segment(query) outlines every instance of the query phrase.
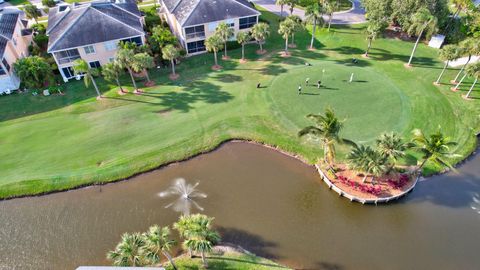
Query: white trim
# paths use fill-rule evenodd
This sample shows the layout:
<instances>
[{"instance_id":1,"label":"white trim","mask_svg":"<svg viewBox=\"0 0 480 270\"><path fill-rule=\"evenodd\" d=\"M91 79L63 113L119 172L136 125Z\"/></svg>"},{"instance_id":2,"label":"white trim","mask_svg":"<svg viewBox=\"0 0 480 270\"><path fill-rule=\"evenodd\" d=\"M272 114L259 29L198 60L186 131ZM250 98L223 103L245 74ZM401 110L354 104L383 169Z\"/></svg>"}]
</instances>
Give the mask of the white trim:
<instances>
[{"instance_id":1,"label":"white trim","mask_svg":"<svg viewBox=\"0 0 480 270\"><path fill-rule=\"evenodd\" d=\"M75 47L71 47L64 49L52 51L48 51L48 53L54 54L55 52L59 52L74 49L83 48L84 46L93 45L102 44L109 41L120 41L126 39L138 37L144 37L144 35L136 35L134 36L130 36L118 39L111 40L95 43L83 45ZM143 38L142 41L144 44Z\"/></svg>"}]
</instances>

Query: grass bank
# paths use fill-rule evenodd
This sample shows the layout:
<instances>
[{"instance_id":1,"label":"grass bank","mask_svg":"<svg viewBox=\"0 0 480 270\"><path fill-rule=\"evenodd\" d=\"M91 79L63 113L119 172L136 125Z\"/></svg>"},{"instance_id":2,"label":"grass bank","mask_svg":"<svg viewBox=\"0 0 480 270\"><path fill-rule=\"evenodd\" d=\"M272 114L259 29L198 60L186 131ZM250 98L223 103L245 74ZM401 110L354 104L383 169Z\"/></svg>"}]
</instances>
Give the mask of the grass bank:
<instances>
[{"instance_id":1,"label":"grass bank","mask_svg":"<svg viewBox=\"0 0 480 270\"><path fill-rule=\"evenodd\" d=\"M230 61L221 61L222 71L212 71L213 55L207 54L184 59L177 69L181 76L176 82L168 79L170 68L153 69L149 72L156 85L145 89L143 94L118 95L115 85L98 78L97 82L106 98L96 102L94 90L76 81L66 84L64 88L65 95L37 96L26 93L0 97L0 198L37 194L123 179L173 161L185 159L199 153L212 150L222 142L231 139L246 139L277 146L288 152L299 154L312 163L323 153L317 141L310 139L299 139L296 134L300 128L309 123L304 114L323 112L326 107L332 107L341 117L346 118L344 136L359 142L371 143L383 131L396 131L409 138L412 128L422 128L428 133L439 127L460 144L452 151L460 155L453 163L468 155L476 146L475 134L479 129L479 110L480 87L475 88L472 101L464 101L461 96L467 89L467 82L458 94L451 92L448 85L437 87L432 85L443 64L437 61L436 50L420 45L412 70L403 67L413 44L397 40L377 39L368 60L360 57L366 45L363 26L337 26L329 32L318 29L315 52L306 50L310 38L308 30L295 35L297 48L292 50L292 58L282 58L277 54L283 47L283 41L277 33L278 17L265 11L261 19L271 24L271 35L266 44L268 54L259 57L255 52L258 48L255 44L247 45L246 54L249 61L245 64L239 63L240 49L229 50ZM326 86L333 89L318 91L309 88L310 95L296 95L297 84L302 84L307 76L314 82L324 68ZM417 162L418 155L410 152L404 162L409 164ZM132 92L131 82L126 76L120 81ZM432 173L440 169L428 163L425 172ZM345 82L353 71L356 75L356 83ZM339 159L343 158L349 149L339 147ZM454 75L455 70L447 70L444 83ZM354 65L350 62L355 56L360 62ZM263 88L256 89L257 82L262 82ZM307 67L304 62L309 62L313 66Z\"/></svg>"}]
</instances>

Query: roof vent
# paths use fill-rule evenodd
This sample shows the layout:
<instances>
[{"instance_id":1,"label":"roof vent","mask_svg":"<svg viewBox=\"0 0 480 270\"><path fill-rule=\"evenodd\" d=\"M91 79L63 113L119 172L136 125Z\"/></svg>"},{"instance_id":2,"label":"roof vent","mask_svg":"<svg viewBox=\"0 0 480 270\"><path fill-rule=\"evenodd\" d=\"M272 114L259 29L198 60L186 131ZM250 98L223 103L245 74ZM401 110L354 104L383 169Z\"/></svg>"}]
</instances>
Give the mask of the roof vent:
<instances>
[{"instance_id":1,"label":"roof vent","mask_svg":"<svg viewBox=\"0 0 480 270\"><path fill-rule=\"evenodd\" d=\"M58 12L63 12L67 10L68 9L68 5L60 5L58 9L60 11Z\"/></svg>"}]
</instances>

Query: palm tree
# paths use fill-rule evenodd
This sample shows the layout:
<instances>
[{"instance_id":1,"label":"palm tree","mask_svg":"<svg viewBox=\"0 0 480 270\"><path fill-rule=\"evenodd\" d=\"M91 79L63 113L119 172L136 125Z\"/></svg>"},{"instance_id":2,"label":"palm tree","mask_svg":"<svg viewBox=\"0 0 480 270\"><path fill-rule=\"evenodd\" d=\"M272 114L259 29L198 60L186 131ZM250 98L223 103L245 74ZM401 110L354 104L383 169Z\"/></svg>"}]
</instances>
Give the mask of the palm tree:
<instances>
[{"instance_id":1,"label":"palm tree","mask_svg":"<svg viewBox=\"0 0 480 270\"><path fill-rule=\"evenodd\" d=\"M234 34L234 29L224 22L222 22L218 24L215 31L215 34L219 36L224 44L224 59L226 59L228 58L227 51L227 43Z\"/></svg>"},{"instance_id":2,"label":"palm tree","mask_svg":"<svg viewBox=\"0 0 480 270\"><path fill-rule=\"evenodd\" d=\"M298 135L301 137L308 134L315 136L320 138L323 144L324 150L324 159L326 163L330 164L334 163L335 155L336 154L335 147L335 143L346 143L354 146L354 143L350 141L340 137L339 133L343 127L343 122L338 119L335 114L333 110L327 108L324 115L309 114L307 117L316 123L316 126L309 126L299 131Z\"/></svg>"},{"instance_id":3,"label":"palm tree","mask_svg":"<svg viewBox=\"0 0 480 270\"><path fill-rule=\"evenodd\" d=\"M114 266L141 266L145 265L146 261L144 252L145 240L143 236L139 233L127 234L129 233L123 233L120 243L116 246L115 250L111 251L107 253L107 258L112 261Z\"/></svg>"},{"instance_id":4,"label":"palm tree","mask_svg":"<svg viewBox=\"0 0 480 270\"><path fill-rule=\"evenodd\" d=\"M477 55L480 54L480 43L474 38L468 38L461 43L460 46L459 50L461 51L460 54L467 55L468 57L466 62L462 67L452 82L453 83L457 83L460 76L470 62L473 55Z\"/></svg>"},{"instance_id":5,"label":"palm tree","mask_svg":"<svg viewBox=\"0 0 480 270\"><path fill-rule=\"evenodd\" d=\"M175 67L175 59L178 57L179 53L178 49L173 45L169 44L170 45L166 45L162 50L162 58L171 62L172 68L172 76L174 77L176 76Z\"/></svg>"},{"instance_id":6,"label":"palm tree","mask_svg":"<svg viewBox=\"0 0 480 270\"><path fill-rule=\"evenodd\" d=\"M467 67L466 72L469 76L474 77L474 81L468 92L465 97L469 99L470 95L478 81L478 77L480 76L480 62L478 62L473 64L472 64Z\"/></svg>"},{"instance_id":7,"label":"palm tree","mask_svg":"<svg viewBox=\"0 0 480 270\"><path fill-rule=\"evenodd\" d=\"M216 231L212 229L212 222L214 218L211 218L201 214L196 214L192 215L186 216L181 216L178 222L174 224L174 228L178 230L180 234L185 240L182 245L187 249L191 251L199 252L201 255L202 261L205 267L208 267L206 259L205 254L206 253L210 252L215 244L220 241L220 237Z\"/></svg>"},{"instance_id":8,"label":"palm tree","mask_svg":"<svg viewBox=\"0 0 480 270\"><path fill-rule=\"evenodd\" d=\"M151 264L156 264L160 262L161 255L165 256L168 260L174 269L176 270L177 268L169 252L176 242L170 238L170 229L167 227L162 227L155 225L150 227L148 231L143 234L145 241L145 247L144 249L146 258L150 261Z\"/></svg>"},{"instance_id":9,"label":"palm tree","mask_svg":"<svg viewBox=\"0 0 480 270\"><path fill-rule=\"evenodd\" d=\"M372 177L372 183L375 184L375 177L379 177L383 175L388 171L388 167L387 164L388 162L387 157L378 151L371 151L369 154L369 161L367 165L367 171Z\"/></svg>"},{"instance_id":10,"label":"palm tree","mask_svg":"<svg viewBox=\"0 0 480 270\"><path fill-rule=\"evenodd\" d=\"M264 52L263 50L263 46L262 46L266 39L270 34L269 29L269 25L265 23L261 22L254 25L251 30L251 36L256 40L260 47L260 53Z\"/></svg>"},{"instance_id":11,"label":"palm tree","mask_svg":"<svg viewBox=\"0 0 480 270\"><path fill-rule=\"evenodd\" d=\"M291 15L293 15L293 12L295 7L298 3L298 0L286 0L286 4L289 6L290 14Z\"/></svg>"},{"instance_id":12,"label":"palm tree","mask_svg":"<svg viewBox=\"0 0 480 270\"><path fill-rule=\"evenodd\" d=\"M439 56L442 61L445 61L445 64L438 78L435 82L434 84L439 85L442 78L450 62L455 60L459 58L460 56L460 51L457 45L445 45L439 52Z\"/></svg>"},{"instance_id":13,"label":"palm tree","mask_svg":"<svg viewBox=\"0 0 480 270\"><path fill-rule=\"evenodd\" d=\"M38 19L41 15L41 11L36 6L29 2L27 2L27 3L23 8L27 18L32 19L34 19L35 23L38 24Z\"/></svg>"},{"instance_id":14,"label":"palm tree","mask_svg":"<svg viewBox=\"0 0 480 270\"><path fill-rule=\"evenodd\" d=\"M329 32L331 28L331 24L333 19L333 14L338 8L338 3L334 0L328 0L323 2L326 13L328 16L328 32Z\"/></svg>"},{"instance_id":15,"label":"palm tree","mask_svg":"<svg viewBox=\"0 0 480 270\"><path fill-rule=\"evenodd\" d=\"M412 17L412 22L410 27L407 32L412 35L413 34L418 36L410 57L409 62L408 60L407 66L411 66L412 61L419 42L425 32L427 37L429 37L438 30L437 27L437 18L433 15L431 13L427 8L420 8Z\"/></svg>"},{"instance_id":16,"label":"palm tree","mask_svg":"<svg viewBox=\"0 0 480 270\"><path fill-rule=\"evenodd\" d=\"M102 97L97 85L93 76L99 75L98 74L98 70L96 69L90 68L89 64L84 60L82 59L78 59L74 61L73 66L74 71L75 75L79 76L83 75L84 81L86 87L89 87L91 81L97 93L97 99L101 99Z\"/></svg>"},{"instance_id":17,"label":"palm tree","mask_svg":"<svg viewBox=\"0 0 480 270\"><path fill-rule=\"evenodd\" d=\"M365 53L365 57L368 57L369 52L371 48L373 40L375 40L385 27L385 23L383 22L371 20L366 30L366 34L367 36L366 38L368 42L367 48Z\"/></svg>"},{"instance_id":18,"label":"palm tree","mask_svg":"<svg viewBox=\"0 0 480 270\"><path fill-rule=\"evenodd\" d=\"M286 5L288 2L288 0L276 0L276 5L279 5L281 9L280 16L283 17L284 5Z\"/></svg>"},{"instance_id":19,"label":"palm tree","mask_svg":"<svg viewBox=\"0 0 480 270\"><path fill-rule=\"evenodd\" d=\"M316 32L316 28L318 24L323 24L323 15L324 11L322 7L319 3L315 2L307 7L305 14L305 18L307 22L311 22L313 24L312 31L312 35L310 45L310 49L313 49L313 46L315 38Z\"/></svg>"},{"instance_id":20,"label":"palm tree","mask_svg":"<svg viewBox=\"0 0 480 270\"><path fill-rule=\"evenodd\" d=\"M116 54L116 61L121 68L127 69L128 72L132 81L132 83L134 87L134 92L138 91L138 89L133 75L132 66L133 61L134 63L135 55L134 50L131 48L124 47L120 47Z\"/></svg>"},{"instance_id":21,"label":"palm tree","mask_svg":"<svg viewBox=\"0 0 480 270\"><path fill-rule=\"evenodd\" d=\"M457 91L463 82L466 77L470 75L475 77L476 64L474 63L472 64L468 64L465 69L465 73L464 74L460 80L455 86L450 89L453 91Z\"/></svg>"},{"instance_id":22,"label":"palm tree","mask_svg":"<svg viewBox=\"0 0 480 270\"><path fill-rule=\"evenodd\" d=\"M245 49L245 44L251 40L251 36L249 32L247 31L239 31L237 34L236 38L238 43L242 46L242 56L241 60L244 61L245 61L245 52L244 47Z\"/></svg>"},{"instance_id":23,"label":"palm tree","mask_svg":"<svg viewBox=\"0 0 480 270\"><path fill-rule=\"evenodd\" d=\"M368 164L370 159L371 153L374 150L369 146L361 145L357 145L359 146L354 147L351 152L347 155L346 160L347 158L347 164L350 169L357 171L364 174L363 180L361 181L365 182L368 176Z\"/></svg>"},{"instance_id":24,"label":"palm tree","mask_svg":"<svg viewBox=\"0 0 480 270\"><path fill-rule=\"evenodd\" d=\"M452 17L448 22L447 26L445 28L445 33L448 34L450 28L451 22L455 20L461 11L465 10L470 6L472 6L472 0L451 0L451 1L457 9L456 10Z\"/></svg>"},{"instance_id":25,"label":"palm tree","mask_svg":"<svg viewBox=\"0 0 480 270\"><path fill-rule=\"evenodd\" d=\"M145 72L146 78L147 78L147 82L151 82L148 71L148 69L153 67L154 65L154 58L146 53L138 53L134 55L133 61L131 64L132 70L137 73L144 72Z\"/></svg>"},{"instance_id":26,"label":"palm tree","mask_svg":"<svg viewBox=\"0 0 480 270\"><path fill-rule=\"evenodd\" d=\"M295 32L298 31L302 30L304 26L302 19L299 16L295 15L289 15L286 20L290 20L292 22L293 26L292 32L291 35L292 35L291 44L293 46L295 46L294 37L295 39Z\"/></svg>"},{"instance_id":27,"label":"palm tree","mask_svg":"<svg viewBox=\"0 0 480 270\"><path fill-rule=\"evenodd\" d=\"M378 152L385 156L387 159L392 160L392 167L395 167L397 160L405 156L405 151L412 146L410 143L403 142L402 138L398 134L391 132L393 133L385 133L380 136L376 141Z\"/></svg>"},{"instance_id":28,"label":"palm tree","mask_svg":"<svg viewBox=\"0 0 480 270\"><path fill-rule=\"evenodd\" d=\"M286 19L280 23L278 32L285 40L285 55L288 55L288 43L290 35L293 33L295 26L293 21L288 19Z\"/></svg>"},{"instance_id":29,"label":"palm tree","mask_svg":"<svg viewBox=\"0 0 480 270\"><path fill-rule=\"evenodd\" d=\"M115 61L106 64L102 66L102 68L101 72L104 78L109 81L115 81L121 92L124 93L124 89L120 83L119 78L120 74L123 72L123 68Z\"/></svg>"},{"instance_id":30,"label":"palm tree","mask_svg":"<svg viewBox=\"0 0 480 270\"><path fill-rule=\"evenodd\" d=\"M456 145L456 142L451 141L449 137L445 137L441 132L440 129L434 133L427 137L420 129L416 129L412 131L413 135L412 141L415 145L414 148L423 154L423 161L418 168L418 172L423 168L427 161L430 161L442 166L453 168L453 166L447 161L444 159L453 156L450 152L450 147Z\"/></svg>"},{"instance_id":31,"label":"palm tree","mask_svg":"<svg viewBox=\"0 0 480 270\"><path fill-rule=\"evenodd\" d=\"M213 35L206 39L205 44L207 51L215 53L214 54L214 59L215 63L214 67L217 68L221 67L218 64L217 53L220 49L222 47L223 43L222 39L216 34Z\"/></svg>"}]
</instances>

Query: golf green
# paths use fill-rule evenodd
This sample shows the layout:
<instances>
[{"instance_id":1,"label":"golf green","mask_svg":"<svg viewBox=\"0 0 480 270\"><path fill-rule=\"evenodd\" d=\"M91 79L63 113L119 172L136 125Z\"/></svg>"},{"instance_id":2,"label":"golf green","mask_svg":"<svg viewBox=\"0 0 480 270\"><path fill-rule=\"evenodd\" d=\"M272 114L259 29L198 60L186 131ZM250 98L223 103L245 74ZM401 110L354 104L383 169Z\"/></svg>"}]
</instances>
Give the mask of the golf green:
<instances>
[{"instance_id":1,"label":"golf green","mask_svg":"<svg viewBox=\"0 0 480 270\"><path fill-rule=\"evenodd\" d=\"M317 62L309 62L312 66L303 66L292 68L274 79L269 93L276 110L280 112L286 124L297 130L312 123L305 116L310 113L323 113L326 108L332 108L346 123L342 135L347 138L355 139L360 143L370 143L382 133L394 131L399 133L410 132L406 130L410 112L410 106L406 97L387 77L368 67L362 67L355 64L347 65L338 64L327 61L319 61ZM319 80L321 81L321 88L316 87ZM301 93L297 89L302 86ZM308 86L305 82L309 79ZM353 79L350 81L353 73Z\"/></svg>"}]
</instances>

